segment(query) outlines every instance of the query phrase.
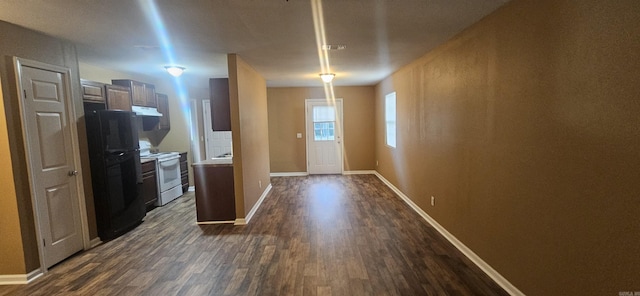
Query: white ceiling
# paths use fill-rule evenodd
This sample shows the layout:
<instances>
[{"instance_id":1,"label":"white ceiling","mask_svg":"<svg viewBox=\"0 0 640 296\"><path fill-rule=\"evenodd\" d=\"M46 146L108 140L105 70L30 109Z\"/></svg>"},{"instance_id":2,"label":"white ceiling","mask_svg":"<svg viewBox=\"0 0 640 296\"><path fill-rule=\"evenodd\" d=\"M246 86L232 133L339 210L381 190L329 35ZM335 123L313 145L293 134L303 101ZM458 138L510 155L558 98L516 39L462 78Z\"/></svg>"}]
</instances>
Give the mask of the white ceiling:
<instances>
[{"instance_id":1,"label":"white ceiling","mask_svg":"<svg viewBox=\"0 0 640 296\"><path fill-rule=\"evenodd\" d=\"M348 49L337 51L329 51L330 71L337 74L333 85L373 85L404 65L419 57L504 4L509 0L256 0L108 0L1 0L0 5L0 19L15 24L74 42L77 46L80 61L109 69L158 77L166 74L163 67L172 62L187 68L182 79L206 85L209 77L227 77L226 53L236 53L264 77L268 86L322 86L318 75L321 71L314 27L312 3L320 3L322 8L326 42L330 44L344 44ZM158 23L163 23L166 29L167 45L173 49L171 57L166 54L156 27ZM154 7L161 21L152 22Z\"/></svg>"}]
</instances>

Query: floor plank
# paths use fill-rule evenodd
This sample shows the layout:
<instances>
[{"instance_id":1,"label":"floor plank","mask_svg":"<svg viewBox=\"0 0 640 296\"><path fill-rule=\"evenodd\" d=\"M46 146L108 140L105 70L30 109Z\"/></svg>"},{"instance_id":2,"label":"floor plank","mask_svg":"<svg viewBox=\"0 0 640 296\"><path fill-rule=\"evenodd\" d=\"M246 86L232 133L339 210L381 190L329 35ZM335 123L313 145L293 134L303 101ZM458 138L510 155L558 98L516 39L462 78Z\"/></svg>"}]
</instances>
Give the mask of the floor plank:
<instances>
[{"instance_id":1,"label":"floor plank","mask_svg":"<svg viewBox=\"0 0 640 296\"><path fill-rule=\"evenodd\" d=\"M218 225L196 225L193 193L189 193L169 204L151 211L140 226L119 238L71 257L31 284L18 286L0 286L0 295L498 295L509 295L483 273L373 175L321 176L271 178L273 188L248 226Z\"/></svg>"}]
</instances>

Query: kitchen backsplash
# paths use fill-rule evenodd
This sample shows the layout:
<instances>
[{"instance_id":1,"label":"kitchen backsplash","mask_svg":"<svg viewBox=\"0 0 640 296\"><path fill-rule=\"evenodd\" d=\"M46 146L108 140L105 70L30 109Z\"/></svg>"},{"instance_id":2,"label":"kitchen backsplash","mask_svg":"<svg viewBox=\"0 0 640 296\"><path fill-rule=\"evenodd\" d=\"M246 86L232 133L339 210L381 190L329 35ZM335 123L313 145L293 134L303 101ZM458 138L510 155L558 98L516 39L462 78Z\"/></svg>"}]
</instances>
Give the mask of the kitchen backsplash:
<instances>
[{"instance_id":1,"label":"kitchen backsplash","mask_svg":"<svg viewBox=\"0 0 640 296\"><path fill-rule=\"evenodd\" d=\"M213 150L213 155L217 157L221 157L223 155L232 153L232 135L231 131L223 131L219 132L213 132L212 142L211 142Z\"/></svg>"}]
</instances>

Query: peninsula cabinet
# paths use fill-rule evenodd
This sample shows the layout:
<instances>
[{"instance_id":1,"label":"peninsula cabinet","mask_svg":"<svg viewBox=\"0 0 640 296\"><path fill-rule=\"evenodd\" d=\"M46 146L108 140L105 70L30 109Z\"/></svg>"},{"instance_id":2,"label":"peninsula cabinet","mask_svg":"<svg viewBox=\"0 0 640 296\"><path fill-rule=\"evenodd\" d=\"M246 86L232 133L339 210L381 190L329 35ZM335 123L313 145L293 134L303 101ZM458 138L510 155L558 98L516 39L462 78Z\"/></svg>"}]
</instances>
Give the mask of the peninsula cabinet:
<instances>
[{"instance_id":1,"label":"peninsula cabinet","mask_svg":"<svg viewBox=\"0 0 640 296\"><path fill-rule=\"evenodd\" d=\"M131 111L131 92L129 88L123 86L115 85L105 85L106 95L106 101L107 109Z\"/></svg>"},{"instance_id":2,"label":"peninsula cabinet","mask_svg":"<svg viewBox=\"0 0 640 296\"><path fill-rule=\"evenodd\" d=\"M210 85L210 98L212 130L215 131L231 131L230 109L229 86L228 78L211 78L209 83Z\"/></svg>"},{"instance_id":3,"label":"peninsula cabinet","mask_svg":"<svg viewBox=\"0 0 640 296\"><path fill-rule=\"evenodd\" d=\"M195 198L197 222L201 224L230 223L234 223L236 217L235 212L235 197L233 171L233 164L217 164L210 160L206 160L192 165L194 173L195 187Z\"/></svg>"},{"instance_id":4,"label":"peninsula cabinet","mask_svg":"<svg viewBox=\"0 0 640 296\"><path fill-rule=\"evenodd\" d=\"M125 79L116 79L112 80L112 84L117 85L124 86L130 88L131 92L131 97L132 105L136 106L140 106L156 108L157 106L155 90L155 86L151 84Z\"/></svg>"}]
</instances>

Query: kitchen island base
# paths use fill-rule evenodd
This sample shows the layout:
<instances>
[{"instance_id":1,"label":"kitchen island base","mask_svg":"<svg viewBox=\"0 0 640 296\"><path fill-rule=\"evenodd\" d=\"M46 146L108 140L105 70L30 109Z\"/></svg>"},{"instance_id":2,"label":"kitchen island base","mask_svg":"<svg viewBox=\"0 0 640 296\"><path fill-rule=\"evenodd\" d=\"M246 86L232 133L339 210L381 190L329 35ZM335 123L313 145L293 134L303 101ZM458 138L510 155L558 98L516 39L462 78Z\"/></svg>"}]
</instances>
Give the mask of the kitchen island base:
<instances>
[{"instance_id":1,"label":"kitchen island base","mask_svg":"<svg viewBox=\"0 0 640 296\"><path fill-rule=\"evenodd\" d=\"M191 165L193 166L195 189L195 196L197 219L197 224L211 224L234 223L236 218L235 211L235 197L233 171L233 164L221 164L205 160Z\"/></svg>"}]
</instances>

